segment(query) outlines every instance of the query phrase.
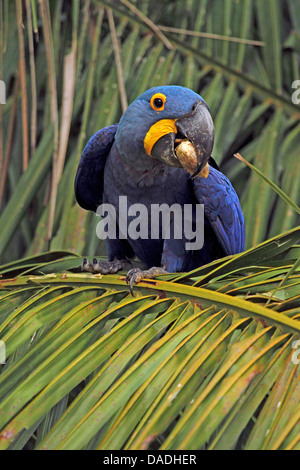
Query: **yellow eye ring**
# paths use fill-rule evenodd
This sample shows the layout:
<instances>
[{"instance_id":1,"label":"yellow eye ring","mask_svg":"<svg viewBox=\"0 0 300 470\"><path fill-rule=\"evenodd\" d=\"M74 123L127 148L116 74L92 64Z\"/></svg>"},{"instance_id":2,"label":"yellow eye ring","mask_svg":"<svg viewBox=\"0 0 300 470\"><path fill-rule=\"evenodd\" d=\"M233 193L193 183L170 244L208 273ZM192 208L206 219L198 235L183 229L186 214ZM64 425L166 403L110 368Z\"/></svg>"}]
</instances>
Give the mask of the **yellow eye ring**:
<instances>
[{"instance_id":1,"label":"yellow eye ring","mask_svg":"<svg viewBox=\"0 0 300 470\"><path fill-rule=\"evenodd\" d=\"M157 94L153 95L150 101L150 104L152 108L156 111L160 111L164 110L164 106L166 101L166 97L164 94L160 93L155 93Z\"/></svg>"}]
</instances>

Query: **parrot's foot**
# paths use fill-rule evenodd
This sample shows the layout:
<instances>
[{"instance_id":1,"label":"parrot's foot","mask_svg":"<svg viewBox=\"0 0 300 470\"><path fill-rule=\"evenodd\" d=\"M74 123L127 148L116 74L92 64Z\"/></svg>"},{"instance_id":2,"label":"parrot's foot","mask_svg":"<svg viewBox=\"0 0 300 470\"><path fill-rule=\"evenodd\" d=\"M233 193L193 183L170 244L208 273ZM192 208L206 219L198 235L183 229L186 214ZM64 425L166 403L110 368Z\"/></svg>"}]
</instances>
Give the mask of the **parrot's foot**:
<instances>
[{"instance_id":1,"label":"parrot's foot","mask_svg":"<svg viewBox=\"0 0 300 470\"><path fill-rule=\"evenodd\" d=\"M138 283L143 279L151 279L155 278L155 277L163 274L167 274L167 272L165 269L158 267L153 267L148 270L142 270L138 268L131 269L127 274L126 279L126 281L129 286L130 291L133 296L133 285Z\"/></svg>"},{"instance_id":2,"label":"parrot's foot","mask_svg":"<svg viewBox=\"0 0 300 470\"><path fill-rule=\"evenodd\" d=\"M109 261L97 260L95 257L92 262L92 263L85 258L83 258L81 267L83 272L84 271L91 272L91 273L96 274L98 273L103 274L114 274L121 270L125 269L125 260L119 260L115 259L114 261Z\"/></svg>"}]
</instances>

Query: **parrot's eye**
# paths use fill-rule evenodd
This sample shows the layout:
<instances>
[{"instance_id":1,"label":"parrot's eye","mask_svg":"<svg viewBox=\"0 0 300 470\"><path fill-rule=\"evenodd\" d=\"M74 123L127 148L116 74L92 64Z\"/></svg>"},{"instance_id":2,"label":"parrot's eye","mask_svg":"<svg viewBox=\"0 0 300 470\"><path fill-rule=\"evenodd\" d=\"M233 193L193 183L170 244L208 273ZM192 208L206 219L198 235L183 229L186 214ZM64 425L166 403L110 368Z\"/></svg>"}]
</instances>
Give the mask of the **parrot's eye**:
<instances>
[{"instance_id":1,"label":"parrot's eye","mask_svg":"<svg viewBox=\"0 0 300 470\"><path fill-rule=\"evenodd\" d=\"M160 98L156 98L153 102L154 106L157 108L161 108L163 106L163 102Z\"/></svg>"},{"instance_id":2,"label":"parrot's eye","mask_svg":"<svg viewBox=\"0 0 300 470\"><path fill-rule=\"evenodd\" d=\"M161 111L165 108L164 107L166 101L166 97L165 95L160 93L157 93L151 98L150 103L151 107L155 110L157 111Z\"/></svg>"}]
</instances>

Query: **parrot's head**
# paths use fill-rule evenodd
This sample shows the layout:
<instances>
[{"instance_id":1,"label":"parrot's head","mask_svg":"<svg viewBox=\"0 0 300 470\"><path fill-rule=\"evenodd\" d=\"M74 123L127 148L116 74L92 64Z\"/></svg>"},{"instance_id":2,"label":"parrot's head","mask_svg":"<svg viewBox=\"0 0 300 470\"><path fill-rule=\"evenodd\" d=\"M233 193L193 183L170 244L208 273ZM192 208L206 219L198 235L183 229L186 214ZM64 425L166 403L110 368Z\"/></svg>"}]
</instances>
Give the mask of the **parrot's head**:
<instances>
[{"instance_id":1,"label":"parrot's head","mask_svg":"<svg viewBox=\"0 0 300 470\"><path fill-rule=\"evenodd\" d=\"M175 168L184 166L178 156L177 148L183 142L188 142L192 147L195 160L195 174L199 173L209 160L213 148L214 138L214 126L208 106L200 95L187 88L179 86L158 86L150 89L137 98L127 109L120 121L115 139L119 154L127 159L128 163L140 168L141 158L149 160L155 159Z\"/></svg>"}]
</instances>

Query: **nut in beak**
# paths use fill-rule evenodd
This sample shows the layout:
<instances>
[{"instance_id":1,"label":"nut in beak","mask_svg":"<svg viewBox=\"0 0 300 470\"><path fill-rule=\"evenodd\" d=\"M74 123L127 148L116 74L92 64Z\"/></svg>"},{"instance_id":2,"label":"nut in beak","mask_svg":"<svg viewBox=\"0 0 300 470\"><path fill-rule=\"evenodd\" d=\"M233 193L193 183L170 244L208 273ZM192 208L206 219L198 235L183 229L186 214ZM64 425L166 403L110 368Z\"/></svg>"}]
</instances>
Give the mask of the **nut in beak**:
<instances>
[{"instance_id":1,"label":"nut in beak","mask_svg":"<svg viewBox=\"0 0 300 470\"><path fill-rule=\"evenodd\" d=\"M175 151L179 161L183 168L187 170L194 177L200 177L207 178L209 174L209 166L207 162L204 168L198 174L194 174L197 169L198 163L197 155L196 150L193 144L188 139L185 139L176 147Z\"/></svg>"}]
</instances>

